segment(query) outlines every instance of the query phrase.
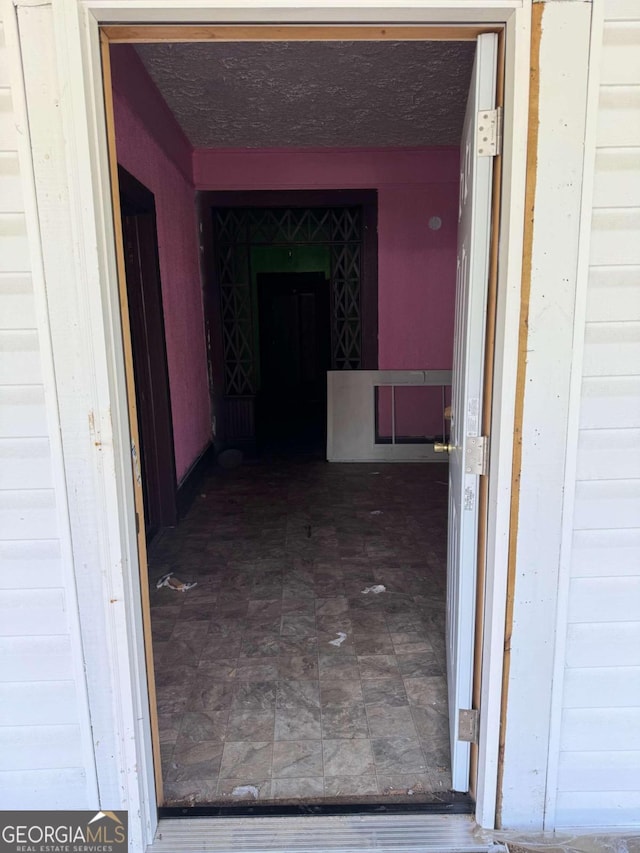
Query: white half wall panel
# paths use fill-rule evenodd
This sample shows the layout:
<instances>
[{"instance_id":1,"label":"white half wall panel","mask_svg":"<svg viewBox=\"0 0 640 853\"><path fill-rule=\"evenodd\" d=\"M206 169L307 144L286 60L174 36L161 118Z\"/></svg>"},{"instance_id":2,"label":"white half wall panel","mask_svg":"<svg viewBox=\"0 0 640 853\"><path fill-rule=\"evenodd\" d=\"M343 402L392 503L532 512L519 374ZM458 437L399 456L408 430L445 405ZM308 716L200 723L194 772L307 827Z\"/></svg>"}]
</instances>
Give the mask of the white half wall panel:
<instances>
[{"instance_id":1,"label":"white half wall panel","mask_svg":"<svg viewBox=\"0 0 640 853\"><path fill-rule=\"evenodd\" d=\"M327 461L335 462L447 462L447 455L435 452L433 443L414 441L405 444L397 440L396 389L417 388L433 388L442 395L442 408L445 408L445 389L451 387L452 371L413 370L358 371L327 371ZM385 431L390 436L381 441L378 435L377 420L388 420ZM388 393L383 397L377 397L377 390ZM447 428L443 420L443 431Z\"/></svg>"}]
</instances>

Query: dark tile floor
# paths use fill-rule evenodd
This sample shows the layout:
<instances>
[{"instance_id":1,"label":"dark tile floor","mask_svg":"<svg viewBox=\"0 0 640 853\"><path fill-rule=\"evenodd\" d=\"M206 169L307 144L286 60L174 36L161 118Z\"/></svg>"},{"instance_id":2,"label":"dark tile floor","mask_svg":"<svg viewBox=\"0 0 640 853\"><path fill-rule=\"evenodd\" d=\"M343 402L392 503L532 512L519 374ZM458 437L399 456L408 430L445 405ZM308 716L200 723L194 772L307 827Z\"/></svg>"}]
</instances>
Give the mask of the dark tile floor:
<instances>
[{"instance_id":1,"label":"dark tile floor","mask_svg":"<svg viewBox=\"0 0 640 853\"><path fill-rule=\"evenodd\" d=\"M274 800L447 800L450 781L444 640L446 524L446 465L361 465L273 459L268 462L249 462L232 471L213 471L180 528L163 533L150 550L151 599L159 720L166 804L235 802L243 799ZM155 580L168 570L198 586L185 593L155 587ZM362 592L376 583L387 587L384 593Z\"/></svg>"}]
</instances>

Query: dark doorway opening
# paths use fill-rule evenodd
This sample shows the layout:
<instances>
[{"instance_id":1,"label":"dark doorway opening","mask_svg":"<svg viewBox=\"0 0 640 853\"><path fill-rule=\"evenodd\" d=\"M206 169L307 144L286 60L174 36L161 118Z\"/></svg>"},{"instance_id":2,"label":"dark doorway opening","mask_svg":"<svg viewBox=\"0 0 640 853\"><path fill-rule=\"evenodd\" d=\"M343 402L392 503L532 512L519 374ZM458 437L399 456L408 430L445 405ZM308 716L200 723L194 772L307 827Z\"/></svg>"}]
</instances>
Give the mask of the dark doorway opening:
<instances>
[{"instance_id":1,"label":"dark doorway opening","mask_svg":"<svg viewBox=\"0 0 640 853\"><path fill-rule=\"evenodd\" d=\"M330 366L330 311L329 284L323 272L284 273L262 273L257 276L259 311L260 365L261 382L257 402L257 431L259 447L283 448L322 453L326 430L326 373Z\"/></svg>"},{"instance_id":2,"label":"dark doorway opening","mask_svg":"<svg viewBox=\"0 0 640 853\"><path fill-rule=\"evenodd\" d=\"M119 178L126 279L136 393L136 403L140 445L138 449L144 502L145 530L149 541L161 527L174 526L177 522L177 492L173 432L167 362L161 284L159 268L155 205L154 194L120 166Z\"/></svg>"},{"instance_id":3,"label":"dark doorway opening","mask_svg":"<svg viewBox=\"0 0 640 853\"><path fill-rule=\"evenodd\" d=\"M377 190L325 190L321 191L274 191L202 192L199 198L205 283L205 307L216 451L238 447L251 455L273 439L282 451L295 453L310 448L310 442L326 453L323 441L326 429L326 370L369 370L377 368L378 348L377 237ZM260 323L276 323L275 317L263 319L262 313L271 311L260 294L267 274L278 276L302 273L298 286L306 275L323 273L325 298L307 282L301 310L314 313L313 324L325 342L313 358L323 365L322 393L300 398L298 407L288 411L282 388L283 377L272 379L271 394L263 389L262 359L283 357L284 339L277 346L281 354L262 352ZM293 298L279 291L280 309ZM281 367L280 372L289 374L293 367ZM311 320L299 317L294 325ZM279 404L267 402L280 396Z\"/></svg>"}]
</instances>

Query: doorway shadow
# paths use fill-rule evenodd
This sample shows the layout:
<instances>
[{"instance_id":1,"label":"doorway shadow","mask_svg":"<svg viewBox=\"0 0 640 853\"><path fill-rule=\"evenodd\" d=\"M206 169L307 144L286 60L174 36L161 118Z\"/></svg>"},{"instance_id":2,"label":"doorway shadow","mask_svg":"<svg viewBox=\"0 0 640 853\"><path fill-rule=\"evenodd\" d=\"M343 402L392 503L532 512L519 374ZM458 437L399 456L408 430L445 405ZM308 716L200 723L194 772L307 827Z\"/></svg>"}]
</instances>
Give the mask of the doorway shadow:
<instances>
[{"instance_id":1,"label":"doorway shadow","mask_svg":"<svg viewBox=\"0 0 640 853\"><path fill-rule=\"evenodd\" d=\"M326 419L327 401L326 378L330 365L330 285L323 272L275 272L258 274L257 279L259 315L260 364L260 389L256 401L257 445L260 454L301 455L322 458L326 455Z\"/></svg>"}]
</instances>

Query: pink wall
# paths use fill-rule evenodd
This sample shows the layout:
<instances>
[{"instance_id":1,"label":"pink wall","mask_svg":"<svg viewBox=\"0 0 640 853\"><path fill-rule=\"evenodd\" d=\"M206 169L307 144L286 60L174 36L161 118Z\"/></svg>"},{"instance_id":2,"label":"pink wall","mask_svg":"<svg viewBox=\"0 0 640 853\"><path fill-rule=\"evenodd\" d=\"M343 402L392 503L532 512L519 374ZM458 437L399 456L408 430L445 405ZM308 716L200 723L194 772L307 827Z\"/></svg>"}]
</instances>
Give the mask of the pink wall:
<instances>
[{"instance_id":1,"label":"pink wall","mask_svg":"<svg viewBox=\"0 0 640 853\"><path fill-rule=\"evenodd\" d=\"M111 49L117 154L118 162L155 194L159 257L162 285L168 366L173 422L177 480L181 480L210 440L211 426L196 212L191 167L192 149L169 109L152 82L133 48L126 45L114 45Z\"/></svg>"},{"instance_id":2,"label":"pink wall","mask_svg":"<svg viewBox=\"0 0 640 853\"><path fill-rule=\"evenodd\" d=\"M365 188L378 190L379 369L446 369L451 368L455 278L459 150L452 148L394 149L329 149L193 150L132 47L118 44L111 48L118 161L155 194L177 471L179 481L210 440L210 412L194 190L309 189ZM438 402L427 421L438 431L441 407ZM411 402L407 397L406 428L399 431L412 435ZM441 230L431 231L427 224L434 215L442 220ZM419 429L426 429L423 415Z\"/></svg>"},{"instance_id":3,"label":"pink wall","mask_svg":"<svg viewBox=\"0 0 640 853\"><path fill-rule=\"evenodd\" d=\"M451 369L455 291L459 158L458 148L426 148L422 149L266 150L195 150L193 158L194 182L198 190L370 188L378 189L379 295L379 369ZM436 434L441 425L439 400L427 420L420 418L420 431L428 423ZM430 230L427 223L433 215L443 220L439 231ZM406 415L404 434L416 434L411 418Z\"/></svg>"}]
</instances>

